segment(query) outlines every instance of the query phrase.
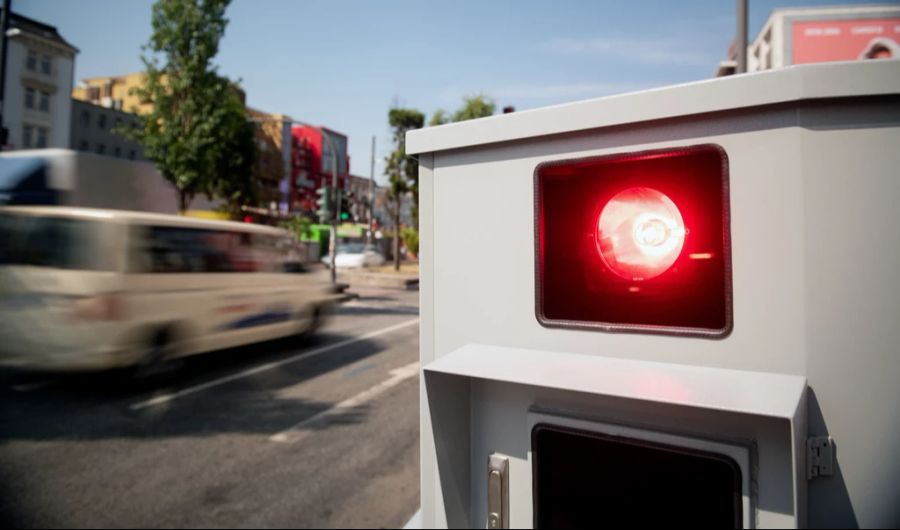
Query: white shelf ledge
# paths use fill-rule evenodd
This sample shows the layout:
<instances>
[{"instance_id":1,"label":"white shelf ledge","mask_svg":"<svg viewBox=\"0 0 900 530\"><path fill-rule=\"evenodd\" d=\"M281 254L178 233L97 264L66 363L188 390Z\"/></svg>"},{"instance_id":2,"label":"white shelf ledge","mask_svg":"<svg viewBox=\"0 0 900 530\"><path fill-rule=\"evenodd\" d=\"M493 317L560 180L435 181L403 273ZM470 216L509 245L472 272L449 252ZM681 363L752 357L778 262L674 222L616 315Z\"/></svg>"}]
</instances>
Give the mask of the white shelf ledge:
<instances>
[{"instance_id":1,"label":"white shelf ledge","mask_svg":"<svg viewBox=\"0 0 900 530\"><path fill-rule=\"evenodd\" d=\"M425 366L424 371L465 377L572 391L614 397L793 420L797 417L807 386L807 378L800 376L620 359L597 356L471 344L452 352Z\"/></svg>"}]
</instances>

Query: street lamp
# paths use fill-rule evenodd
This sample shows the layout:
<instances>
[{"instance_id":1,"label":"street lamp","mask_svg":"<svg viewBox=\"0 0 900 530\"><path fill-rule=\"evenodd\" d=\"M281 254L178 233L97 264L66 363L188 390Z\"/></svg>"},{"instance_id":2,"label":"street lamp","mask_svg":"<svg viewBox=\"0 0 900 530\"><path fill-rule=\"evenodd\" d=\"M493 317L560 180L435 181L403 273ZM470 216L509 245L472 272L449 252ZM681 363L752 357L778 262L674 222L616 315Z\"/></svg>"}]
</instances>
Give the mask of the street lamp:
<instances>
[{"instance_id":1,"label":"street lamp","mask_svg":"<svg viewBox=\"0 0 900 530\"><path fill-rule=\"evenodd\" d=\"M336 196L334 202L335 206L330 225L329 244L329 257L331 273L331 281L334 285L337 281L336 268L336 249L337 227L339 213L341 209L341 195L338 185L337 162L337 151L333 140L325 131L322 127L289 118L248 118L252 122L258 123L269 122L274 122L295 124L312 128L320 133L323 138L328 144L331 151L332 164L332 188Z\"/></svg>"}]
</instances>

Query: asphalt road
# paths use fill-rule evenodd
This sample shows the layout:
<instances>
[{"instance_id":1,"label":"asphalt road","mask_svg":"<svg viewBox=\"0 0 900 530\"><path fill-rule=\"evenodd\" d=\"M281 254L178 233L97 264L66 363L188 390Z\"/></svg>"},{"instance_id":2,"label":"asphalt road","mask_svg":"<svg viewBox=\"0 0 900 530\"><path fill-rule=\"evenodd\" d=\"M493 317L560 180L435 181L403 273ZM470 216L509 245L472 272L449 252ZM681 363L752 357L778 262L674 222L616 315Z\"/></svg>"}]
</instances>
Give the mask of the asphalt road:
<instances>
[{"instance_id":1,"label":"asphalt road","mask_svg":"<svg viewBox=\"0 0 900 530\"><path fill-rule=\"evenodd\" d=\"M418 292L367 289L361 299L342 305L330 323L315 337L301 344L277 342L194 357L163 383L147 387L114 375L51 377L0 371L0 526L47 527L401 527L418 508Z\"/></svg>"}]
</instances>

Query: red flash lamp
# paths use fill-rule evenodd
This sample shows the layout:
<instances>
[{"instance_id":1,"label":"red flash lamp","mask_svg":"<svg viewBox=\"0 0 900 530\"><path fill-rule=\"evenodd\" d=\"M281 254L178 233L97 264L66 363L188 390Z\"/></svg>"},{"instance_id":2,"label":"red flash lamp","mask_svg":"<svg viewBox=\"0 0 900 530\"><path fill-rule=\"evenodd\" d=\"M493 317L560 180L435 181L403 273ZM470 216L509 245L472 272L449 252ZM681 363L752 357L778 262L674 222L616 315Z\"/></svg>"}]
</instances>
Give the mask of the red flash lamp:
<instances>
[{"instance_id":1,"label":"red flash lamp","mask_svg":"<svg viewBox=\"0 0 900 530\"><path fill-rule=\"evenodd\" d=\"M678 208L666 195L650 188L634 187L623 191L614 196L603 208L598 220L597 235L598 250L604 263L613 273L626 280L642 281L659 276L671 267L679 256L683 247L685 232L684 222Z\"/></svg>"},{"instance_id":2,"label":"red flash lamp","mask_svg":"<svg viewBox=\"0 0 900 530\"><path fill-rule=\"evenodd\" d=\"M536 210L536 314L544 326L715 337L725 337L732 329L730 238L727 157L723 149L712 144L691 147L544 163L535 170Z\"/></svg>"}]
</instances>

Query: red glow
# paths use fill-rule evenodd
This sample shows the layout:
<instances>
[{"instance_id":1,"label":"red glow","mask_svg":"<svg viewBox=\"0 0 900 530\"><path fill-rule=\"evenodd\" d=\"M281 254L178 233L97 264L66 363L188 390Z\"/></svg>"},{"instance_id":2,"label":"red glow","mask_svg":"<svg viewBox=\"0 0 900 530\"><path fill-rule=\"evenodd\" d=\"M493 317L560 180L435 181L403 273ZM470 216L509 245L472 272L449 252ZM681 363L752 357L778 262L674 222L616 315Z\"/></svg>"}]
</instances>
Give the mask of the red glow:
<instances>
[{"instance_id":1,"label":"red glow","mask_svg":"<svg viewBox=\"0 0 900 530\"><path fill-rule=\"evenodd\" d=\"M597 243L601 258L608 268L617 275L627 280L637 281L650 279L660 275L670 268L678 258L683 248L686 231L680 211L670 198L653 188L633 187L618 193L604 206L597 222Z\"/></svg>"},{"instance_id":2,"label":"red glow","mask_svg":"<svg viewBox=\"0 0 900 530\"><path fill-rule=\"evenodd\" d=\"M605 155L598 157L543 162L535 170L536 317L541 324L549 327L694 335L721 337L731 330L731 307L728 160L725 151L713 144L653 151Z\"/></svg>"}]
</instances>

